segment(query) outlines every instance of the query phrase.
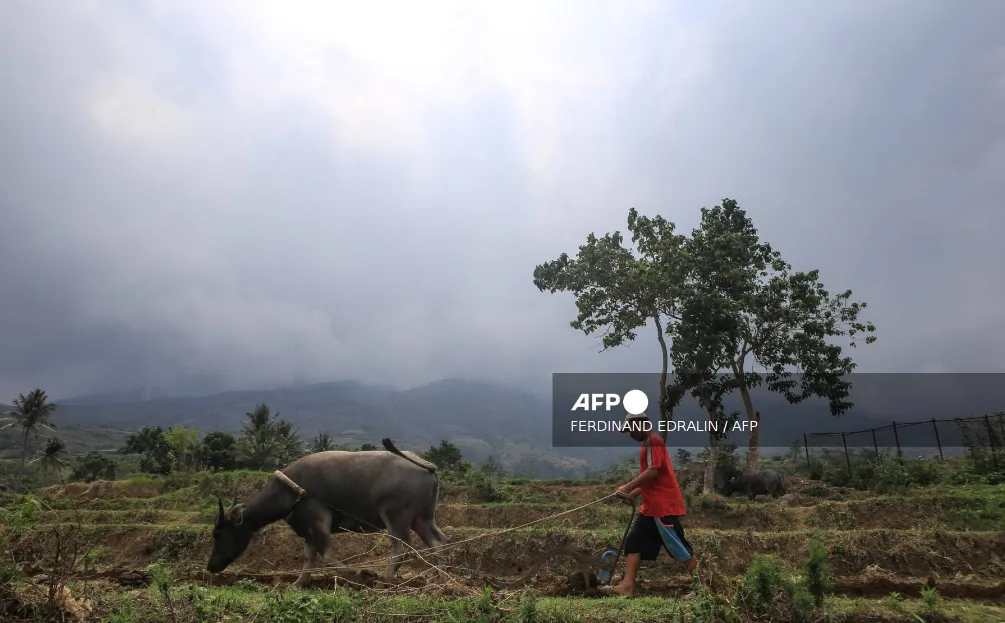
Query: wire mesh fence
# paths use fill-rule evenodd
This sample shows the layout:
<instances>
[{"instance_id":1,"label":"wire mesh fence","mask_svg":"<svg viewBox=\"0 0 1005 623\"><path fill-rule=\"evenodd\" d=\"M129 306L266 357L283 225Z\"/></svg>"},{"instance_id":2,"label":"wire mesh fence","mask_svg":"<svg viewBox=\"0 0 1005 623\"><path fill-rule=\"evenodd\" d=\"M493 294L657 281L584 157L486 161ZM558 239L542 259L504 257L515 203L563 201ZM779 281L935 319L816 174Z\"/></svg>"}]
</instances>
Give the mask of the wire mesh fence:
<instances>
[{"instance_id":1,"label":"wire mesh fence","mask_svg":"<svg viewBox=\"0 0 1005 623\"><path fill-rule=\"evenodd\" d=\"M843 455L843 462L851 474L853 460L879 457L883 450L895 450L897 457L903 458L905 454L920 458L937 456L941 459L962 456L968 448L980 448L990 450L991 458L996 468L1000 465L1005 467L1005 411L993 414L960 418L899 422L894 421L888 425L854 431L819 433L804 433L804 446L808 470L811 463L811 453L831 462Z\"/></svg>"}]
</instances>

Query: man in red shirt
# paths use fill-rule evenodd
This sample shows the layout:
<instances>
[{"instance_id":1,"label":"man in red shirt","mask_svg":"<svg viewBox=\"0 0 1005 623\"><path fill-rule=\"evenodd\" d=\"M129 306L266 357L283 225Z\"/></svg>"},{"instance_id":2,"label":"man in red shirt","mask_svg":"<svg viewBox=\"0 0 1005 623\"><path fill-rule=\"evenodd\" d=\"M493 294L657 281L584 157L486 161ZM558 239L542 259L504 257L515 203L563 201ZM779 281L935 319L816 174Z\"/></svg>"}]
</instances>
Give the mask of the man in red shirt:
<instances>
[{"instance_id":1,"label":"man in red shirt","mask_svg":"<svg viewBox=\"0 0 1005 623\"><path fill-rule=\"evenodd\" d=\"M675 559L682 562L688 572L694 573L698 565L692 547L685 537L681 519L686 513L684 502L665 442L660 435L647 429L648 416L643 413L638 415L628 415L628 432L633 439L642 443L640 454L640 475L617 490L617 495L627 502L641 495L642 504L625 542L625 573L621 583L613 587L613 592L626 597L633 597L635 593L635 579L642 560L655 561L661 549L665 549Z\"/></svg>"}]
</instances>

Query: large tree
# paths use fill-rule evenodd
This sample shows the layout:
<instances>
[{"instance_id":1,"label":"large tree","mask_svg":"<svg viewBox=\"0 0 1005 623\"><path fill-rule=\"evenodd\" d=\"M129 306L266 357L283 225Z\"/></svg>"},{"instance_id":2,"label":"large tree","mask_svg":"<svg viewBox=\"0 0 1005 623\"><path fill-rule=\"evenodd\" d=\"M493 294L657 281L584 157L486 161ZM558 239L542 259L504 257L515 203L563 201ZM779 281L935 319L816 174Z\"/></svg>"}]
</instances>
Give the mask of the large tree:
<instances>
[{"instance_id":1,"label":"large tree","mask_svg":"<svg viewBox=\"0 0 1005 623\"><path fill-rule=\"evenodd\" d=\"M542 292L571 292L575 297L579 314L570 326L589 335L602 332L602 350L607 350L635 340L639 330L652 323L661 349L662 360L658 407L661 421L670 420L666 397L670 347L667 340L671 325L678 320L684 279L679 255L684 243L683 238L675 233L675 225L661 217L644 217L632 207L628 216L628 226L635 249L623 246L624 239L620 232L609 233L600 238L590 233L574 259L564 253L557 259L537 266L534 271L534 284Z\"/></svg>"},{"instance_id":2,"label":"large tree","mask_svg":"<svg viewBox=\"0 0 1005 623\"><path fill-rule=\"evenodd\" d=\"M6 424L0 429L14 427L22 429L23 433L21 462L15 491L20 490L22 482L28 443L29 434L38 439L42 428L53 430L56 426L49 421L52 413L57 409L57 405L49 402L46 392L41 389L37 388L25 395L21 394L12 401L13 411L4 412Z\"/></svg>"},{"instance_id":3,"label":"large tree","mask_svg":"<svg viewBox=\"0 0 1005 623\"><path fill-rule=\"evenodd\" d=\"M115 480L117 475L117 464L100 453L96 451L91 451L79 460L70 477L75 481L91 482L98 479L111 480Z\"/></svg>"},{"instance_id":4,"label":"large tree","mask_svg":"<svg viewBox=\"0 0 1005 623\"><path fill-rule=\"evenodd\" d=\"M55 469L62 482L61 469L68 465L63 459L66 453L66 443L57 437L50 437L45 446L32 461L32 463L39 463L44 477L50 469Z\"/></svg>"},{"instance_id":5,"label":"large tree","mask_svg":"<svg viewBox=\"0 0 1005 623\"><path fill-rule=\"evenodd\" d=\"M865 303L851 301L851 290L833 295L824 288L817 271L795 272L768 243L761 241L752 221L734 200L726 199L718 206L701 210L701 223L685 244L688 276L686 298L692 308L702 312L694 315L688 329L702 341L714 344L742 399L747 420L759 423L760 416L751 399L750 389L764 382L769 390L782 394L792 404L814 396L827 399L832 414L840 415L854 405L847 401L851 384L844 379L856 366L835 341L844 338L852 348L863 338L866 344L876 341L874 324L858 320ZM758 428L751 428L746 471L758 469L759 447ZM756 365L770 372L763 376L749 370Z\"/></svg>"},{"instance_id":6,"label":"large tree","mask_svg":"<svg viewBox=\"0 0 1005 623\"><path fill-rule=\"evenodd\" d=\"M672 353L674 376L667 393L670 411L676 407L685 396L690 394L707 414L709 422L709 444L703 484L704 491L713 492L715 471L719 466L720 444L739 415L735 412L727 414L724 408L724 398L738 386L733 376L720 374L729 365L728 348L729 343L728 318L718 315L718 306L710 304L705 298L698 296L685 296L681 310L681 319L674 327L674 347Z\"/></svg>"},{"instance_id":7,"label":"large tree","mask_svg":"<svg viewBox=\"0 0 1005 623\"><path fill-rule=\"evenodd\" d=\"M267 404L263 403L256 406L252 412L246 413L248 420L243 427L242 434L238 440L238 453L245 466L256 470L276 469L285 465L302 455L304 449L298 432L291 423L279 417L279 413L272 414Z\"/></svg>"},{"instance_id":8,"label":"large tree","mask_svg":"<svg viewBox=\"0 0 1005 623\"><path fill-rule=\"evenodd\" d=\"M202 466L201 445L198 430L180 425L177 425L161 433L169 447L173 467L175 471L198 471Z\"/></svg>"},{"instance_id":9,"label":"large tree","mask_svg":"<svg viewBox=\"0 0 1005 623\"><path fill-rule=\"evenodd\" d=\"M281 419L277 421L276 431L278 436L279 446L278 463L280 467L284 466L303 456L305 449L304 445L299 436L299 430L294 427L292 423L286 420Z\"/></svg>"},{"instance_id":10,"label":"large tree","mask_svg":"<svg viewBox=\"0 0 1005 623\"><path fill-rule=\"evenodd\" d=\"M334 442L330 434L323 432L316 435L311 441L308 449L312 453L317 453L335 450L337 446Z\"/></svg>"},{"instance_id":11,"label":"large tree","mask_svg":"<svg viewBox=\"0 0 1005 623\"><path fill-rule=\"evenodd\" d=\"M154 475L167 475L171 473L174 463L172 449L165 435L162 427L145 427L127 437L126 442L119 453L141 455L140 464L140 470L146 473Z\"/></svg>"},{"instance_id":12,"label":"large tree","mask_svg":"<svg viewBox=\"0 0 1005 623\"><path fill-rule=\"evenodd\" d=\"M421 454L422 458L432 463L444 471L452 471L465 472L470 468L470 464L463 460L462 451L454 444L446 440L441 440L440 446L432 446L425 452Z\"/></svg>"},{"instance_id":13,"label":"large tree","mask_svg":"<svg viewBox=\"0 0 1005 623\"><path fill-rule=\"evenodd\" d=\"M237 440L233 435L219 431L214 431L209 433L203 438L199 452L202 465L207 469L213 471L229 471L235 469L237 465Z\"/></svg>"},{"instance_id":14,"label":"large tree","mask_svg":"<svg viewBox=\"0 0 1005 623\"><path fill-rule=\"evenodd\" d=\"M243 426L241 435L238 439L238 452L241 462L248 468L260 470L268 468L277 463L280 450L280 443L275 421L267 404L263 403L256 406L252 412L245 413L248 420Z\"/></svg>"}]
</instances>

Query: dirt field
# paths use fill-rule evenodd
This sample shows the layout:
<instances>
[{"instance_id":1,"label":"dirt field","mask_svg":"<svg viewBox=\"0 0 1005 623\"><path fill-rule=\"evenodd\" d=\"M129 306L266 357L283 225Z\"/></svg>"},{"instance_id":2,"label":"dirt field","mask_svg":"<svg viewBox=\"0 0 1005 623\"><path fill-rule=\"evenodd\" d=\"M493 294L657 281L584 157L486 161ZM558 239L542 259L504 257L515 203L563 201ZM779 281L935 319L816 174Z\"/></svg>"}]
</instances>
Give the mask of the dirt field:
<instances>
[{"instance_id":1,"label":"dirt field","mask_svg":"<svg viewBox=\"0 0 1005 623\"><path fill-rule=\"evenodd\" d=\"M824 544L833 580L833 595L815 616L825 620L915 621L924 608L923 592L934 587L938 592L943 620L1005 621L1005 486L980 486L918 490L902 496L872 496L793 479L783 500L690 496L685 528L714 587L737 582L757 554L774 554L795 574L802 573L811 539ZM639 600L600 598L573 573L580 567L561 559L543 567L524 589L483 595L487 579L515 578L540 551L565 546L598 558L606 545L619 543L631 510L610 500L558 517L554 516L612 493L612 485L531 483L499 486L506 502L487 504L470 502L473 492L463 487L445 487L436 520L453 544L440 553L438 564L450 577L432 573L421 559L406 563L399 574L402 585L393 591L374 590L374 581L386 563L389 547L386 536L347 534L336 536L337 556L358 571L335 580L334 572L316 573L314 588L301 594L353 600L345 608L367 603L361 614L324 620L479 620L475 618L450 618L451 608L488 599L495 609L480 620L602 620L647 621L678 612L690 614L695 588L683 569L665 558L642 569ZM144 571L159 561L169 574L175 591L195 587L222 603L237 599L247 615L268 586L284 587L294 580L302 567L302 544L285 524L270 525L255 538L246 553L222 575L210 576L204 569L210 553L216 494L225 493L225 502L245 497L268 479L269 475L205 477L189 487L174 488L152 479L110 483L85 495L88 485L72 484L39 492L41 511L18 527L5 526L14 557L26 578L48 573L56 543L52 528L75 533L87 555L78 572L78 593L88 596L94 620L189 619L166 615L155 588L129 589L117 583L123 572ZM512 610L524 608L527 594L535 596L536 619ZM396 611L375 619L375 599ZM519 608L497 605L521 599ZM191 620L229 620L221 615Z\"/></svg>"}]
</instances>

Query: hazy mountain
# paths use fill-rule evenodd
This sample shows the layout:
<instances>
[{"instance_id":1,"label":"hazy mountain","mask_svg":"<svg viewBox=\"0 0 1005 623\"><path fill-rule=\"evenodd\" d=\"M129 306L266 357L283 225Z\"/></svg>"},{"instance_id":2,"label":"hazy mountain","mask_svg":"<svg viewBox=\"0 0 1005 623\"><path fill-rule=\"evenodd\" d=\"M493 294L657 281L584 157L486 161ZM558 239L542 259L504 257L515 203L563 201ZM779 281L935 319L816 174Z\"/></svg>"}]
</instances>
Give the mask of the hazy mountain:
<instances>
[{"instance_id":1,"label":"hazy mountain","mask_svg":"<svg viewBox=\"0 0 1005 623\"><path fill-rule=\"evenodd\" d=\"M329 382L289 388L252 391L233 391L203 396L172 397L149 391L137 391L59 400L58 420L77 427L96 427L125 431L145 426L169 426L180 424L206 432L213 430L237 432L245 420L245 414L262 402L298 426L305 440L320 432L328 432L339 442L355 447L364 442L379 444L381 437L391 437L403 448L424 450L446 438L459 446L470 461L481 462L492 456L512 470L547 476L580 475L588 469L587 459L602 465L611 455L609 451L568 453L551 449L551 405L520 389L481 382L450 379L403 391L387 387L374 387L351 381Z\"/></svg>"},{"instance_id":2,"label":"hazy mountain","mask_svg":"<svg viewBox=\"0 0 1005 623\"><path fill-rule=\"evenodd\" d=\"M552 448L552 403L517 387L450 378L408 390L371 386L352 381L329 382L276 389L237 391L180 397L155 389L56 400L59 408L52 420L68 435L67 429L102 429L102 436L118 430L120 435L144 426L170 427L179 423L206 432L216 429L238 433L247 413L262 402L298 426L305 441L320 431L329 433L339 442L356 448L363 442L376 443L387 435L405 449L424 450L446 438L460 447L470 461L481 462L492 456L512 470L543 476L574 476L635 454L634 444L625 437L626 447L604 448ZM812 400L794 406L762 387L751 391L755 406L762 414L762 446L784 447L801 440L803 432L843 432L887 425L894 419L903 423L936 417L950 418L969 414L947 410L992 410L995 404L1005 405L1005 394L998 387L997 377L958 379L935 375L899 379L866 375L855 380L855 408L841 417L831 416L824 401ZM936 445L930 427L901 428L900 440L903 445ZM671 447L705 445L703 434L675 432L669 441ZM688 398L675 413L675 420L703 420L707 416ZM850 447L872 447L872 434L848 437ZM811 445L841 447L841 437L811 439ZM746 447L746 434L736 431L726 442ZM738 394L727 397L727 410L742 410ZM952 439L952 425L939 429L944 446ZM892 445L895 439L889 432L877 434L880 445ZM569 399L557 393L557 400Z\"/></svg>"}]
</instances>

